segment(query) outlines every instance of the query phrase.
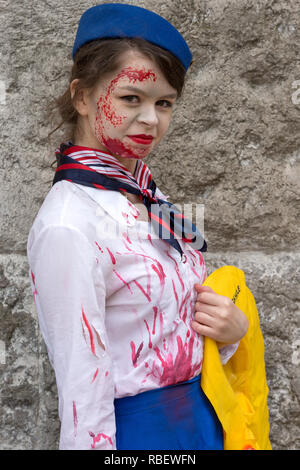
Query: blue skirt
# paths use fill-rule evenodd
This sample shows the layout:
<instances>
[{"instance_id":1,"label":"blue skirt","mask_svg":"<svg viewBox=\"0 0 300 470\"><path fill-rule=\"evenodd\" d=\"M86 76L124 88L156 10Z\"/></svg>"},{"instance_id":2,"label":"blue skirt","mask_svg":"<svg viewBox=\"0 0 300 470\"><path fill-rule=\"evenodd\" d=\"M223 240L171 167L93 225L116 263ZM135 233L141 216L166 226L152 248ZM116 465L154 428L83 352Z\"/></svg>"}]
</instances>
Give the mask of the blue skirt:
<instances>
[{"instance_id":1,"label":"blue skirt","mask_svg":"<svg viewBox=\"0 0 300 470\"><path fill-rule=\"evenodd\" d=\"M148 391L139 394L114 400L116 421L116 446L118 450L223 450L223 432L221 424L211 404L202 390L200 384L200 375L190 380L174 385Z\"/></svg>"}]
</instances>

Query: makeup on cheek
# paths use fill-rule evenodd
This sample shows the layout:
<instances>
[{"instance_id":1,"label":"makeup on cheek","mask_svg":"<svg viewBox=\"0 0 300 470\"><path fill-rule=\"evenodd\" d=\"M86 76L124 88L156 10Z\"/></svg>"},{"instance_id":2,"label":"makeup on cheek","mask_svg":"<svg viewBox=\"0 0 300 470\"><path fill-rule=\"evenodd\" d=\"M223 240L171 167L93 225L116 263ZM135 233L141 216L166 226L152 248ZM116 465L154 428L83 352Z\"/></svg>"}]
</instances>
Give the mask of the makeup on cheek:
<instances>
[{"instance_id":1,"label":"makeup on cheek","mask_svg":"<svg viewBox=\"0 0 300 470\"><path fill-rule=\"evenodd\" d=\"M122 116L117 116L111 108L111 103L110 96L114 89L117 83L122 79L127 78L130 83L135 83L137 80L141 82L151 79L155 82L157 78L154 72L150 70L136 70L131 67L127 67L120 72L115 79L112 80L107 90L107 92L103 100L103 112L108 120L115 126L120 124L122 121Z\"/></svg>"},{"instance_id":2,"label":"makeup on cheek","mask_svg":"<svg viewBox=\"0 0 300 470\"><path fill-rule=\"evenodd\" d=\"M122 79L127 78L131 84L137 81L142 82L146 80L152 80L155 82L157 78L154 72L150 70L140 69L136 69L132 67L127 67L120 72L110 83L105 94L100 96L97 102L97 112L95 122L95 134L98 140L105 145L107 149L116 154L128 158L144 158L149 153L150 149L148 148L137 148L126 145L118 139L105 136L105 124L104 119L110 125L116 128L122 125L126 118L126 116L118 115L113 108L111 96L118 82Z\"/></svg>"}]
</instances>

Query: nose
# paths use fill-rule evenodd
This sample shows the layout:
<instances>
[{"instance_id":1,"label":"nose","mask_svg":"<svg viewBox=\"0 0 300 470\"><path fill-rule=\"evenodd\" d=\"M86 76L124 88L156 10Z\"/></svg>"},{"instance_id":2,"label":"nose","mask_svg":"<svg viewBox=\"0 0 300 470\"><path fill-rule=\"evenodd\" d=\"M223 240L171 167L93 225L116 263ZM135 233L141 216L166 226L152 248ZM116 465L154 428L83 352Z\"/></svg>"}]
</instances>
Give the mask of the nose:
<instances>
[{"instance_id":1,"label":"nose","mask_svg":"<svg viewBox=\"0 0 300 470\"><path fill-rule=\"evenodd\" d=\"M154 105L148 105L144 106L139 115L137 119L139 123L145 124L152 127L158 124L158 117L157 112Z\"/></svg>"}]
</instances>

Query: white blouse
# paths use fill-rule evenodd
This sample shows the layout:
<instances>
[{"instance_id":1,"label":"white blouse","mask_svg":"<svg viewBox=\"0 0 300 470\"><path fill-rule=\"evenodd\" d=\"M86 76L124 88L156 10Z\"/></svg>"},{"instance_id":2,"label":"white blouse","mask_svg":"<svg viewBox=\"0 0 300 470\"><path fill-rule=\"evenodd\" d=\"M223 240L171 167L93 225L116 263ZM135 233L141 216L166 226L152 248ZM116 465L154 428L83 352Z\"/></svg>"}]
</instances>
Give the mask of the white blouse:
<instances>
[{"instance_id":1,"label":"white blouse","mask_svg":"<svg viewBox=\"0 0 300 470\"><path fill-rule=\"evenodd\" d=\"M116 449L114 399L173 384L191 379L200 373L203 354L203 339L191 327L197 294L193 284L204 282L206 270L202 255L180 240L183 256L166 242L157 238L146 221L138 221L139 209L116 191L101 190L61 180L51 188L38 213L29 234L27 249L33 295L42 334L48 350L50 361L55 371L59 398L59 415L61 422L60 449ZM222 363L226 362L236 350L237 344L220 349Z\"/></svg>"}]
</instances>

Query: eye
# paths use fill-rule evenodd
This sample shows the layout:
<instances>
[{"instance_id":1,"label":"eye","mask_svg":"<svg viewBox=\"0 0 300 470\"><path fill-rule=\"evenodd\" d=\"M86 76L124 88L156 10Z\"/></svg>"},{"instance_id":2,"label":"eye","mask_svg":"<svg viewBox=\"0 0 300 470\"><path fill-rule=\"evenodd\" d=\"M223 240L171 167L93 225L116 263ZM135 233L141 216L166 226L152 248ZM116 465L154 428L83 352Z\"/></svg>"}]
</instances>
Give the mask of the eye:
<instances>
[{"instance_id":1,"label":"eye","mask_svg":"<svg viewBox=\"0 0 300 470\"><path fill-rule=\"evenodd\" d=\"M134 103L132 104L138 103L139 99L139 97L135 95L129 95L121 97L121 99L129 103Z\"/></svg>"},{"instance_id":2,"label":"eye","mask_svg":"<svg viewBox=\"0 0 300 470\"><path fill-rule=\"evenodd\" d=\"M165 108L172 107L173 104L171 104L173 103L167 100L161 100L156 103L159 106L161 106Z\"/></svg>"}]
</instances>

